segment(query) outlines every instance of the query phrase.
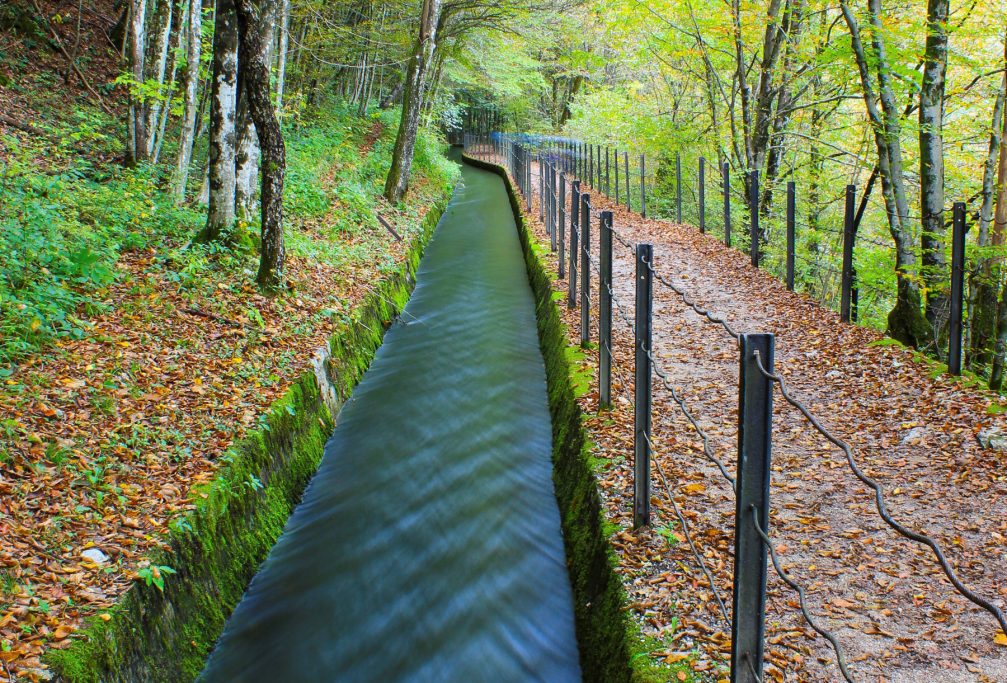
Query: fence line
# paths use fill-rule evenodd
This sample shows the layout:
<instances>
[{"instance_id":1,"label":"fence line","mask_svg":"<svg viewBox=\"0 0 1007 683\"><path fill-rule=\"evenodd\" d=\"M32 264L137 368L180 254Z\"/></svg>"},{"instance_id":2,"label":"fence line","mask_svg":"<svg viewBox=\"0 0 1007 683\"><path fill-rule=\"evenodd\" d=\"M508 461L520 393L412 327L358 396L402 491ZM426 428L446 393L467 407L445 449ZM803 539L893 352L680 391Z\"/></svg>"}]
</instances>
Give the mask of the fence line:
<instances>
[{"instance_id":1,"label":"fence line","mask_svg":"<svg viewBox=\"0 0 1007 683\"><path fill-rule=\"evenodd\" d=\"M590 340L591 286L589 272L592 268L598 274L600 363L599 378L602 387L610 387L613 368L617 374L620 390L628 394L628 384L615 360L611 343L613 304L620 320L634 336L636 352L635 398L628 399L635 412L634 477L634 525L649 524L650 456L656 452L650 426L651 376L656 376L703 442L703 453L731 486L737 503L735 533L734 607L731 618L715 581L695 543L659 459L653 459L664 489L698 564L710 584L724 618L732 627L732 682L762 681L767 559L783 582L798 593L801 613L811 628L831 644L839 668L846 681L853 681L838 639L814 619L807 607L804 589L781 567L769 531L769 487L772 428L772 387L777 384L786 402L798 410L824 438L842 450L854 475L874 491L876 508L883 521L903 537L930 548L955 590L994 617L1002 630L1007 633L1007 619L997 606L965 586L934 539L904 527L888 514L881 486L860 469L848 444L828 431L803 403L792 396L783 378L772 370L773 335L743 335L698 303L655 268L651 245L633 243L615 230L610 212L595 212L587 194L580 191L583 181L571 183L571 212L567 214L556 193L556 178L575 174L579 160L539 155L539 197L539 209L554 251L557 233L565 233L568 225L557 217L569 215L570 244L569 299L571 309L577 306L576 279L580 270L582 344ZM653 279L671 291L704 322L718 328L739 342L741 354L738 475L732 478L724 462L716 456L707 434L654 356L650 335ZM634 252L637 267L635 321L630 320L627 308L618 300L611 279L612 239ZM531 208L532 155L523 145L503 137L487 147L471 141L483 153L503 158ZM590 225L592 217L600 218L599 260L591 254ZM587 169L601 182L600 150L592 150ZM852 264L847 260L842 271L832 271L848 281ZM757 231L752 223L753 260L757 260ZM600 392L600 410L611 400ZM956 216L964 217L964 205L956 205ZM852 189L847 190L847 205L852 204ZM752 524L747 526L741 521L750 515ZM848 257L851 241L844 245Z\"/></svg>"}]
</instances>

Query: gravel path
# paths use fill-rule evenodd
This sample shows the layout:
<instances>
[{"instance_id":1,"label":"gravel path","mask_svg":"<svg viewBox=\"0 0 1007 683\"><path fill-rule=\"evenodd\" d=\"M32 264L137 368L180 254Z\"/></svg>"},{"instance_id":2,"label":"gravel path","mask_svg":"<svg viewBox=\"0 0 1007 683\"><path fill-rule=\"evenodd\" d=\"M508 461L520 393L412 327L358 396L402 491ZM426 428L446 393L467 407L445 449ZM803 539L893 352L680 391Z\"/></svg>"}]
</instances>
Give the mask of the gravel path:
<instances>
[{"instance_id":1,"label":"gravel path","mask_svg":"<svg viewBox=\"0 0 1007 683\"><path fill-rule=\"evenodd\" d=\"M882 485L891 515L910 529L933 536L965 584L1003 610L1007 607L1007 454L980 444L980 432L1007 431L1000 396L945 374L914 352L892 344L876 331L841 323L837 315L750 265L748 257L687 226L640 218L600 196L592 198L593 210L614 210L614 228L628 243L652 242L656 270L701 306L721 316L738 332L773 332L776 336L776 369L791 390L830 429L851 445L857 463ZM815 619L837 636L856 681L1007 681L1007 643L997 643L997 620L956 592L929 549L898 535L878 515L871 490L855 477L842 452L823 438L776 390L774 401L773 470L771 532L783 566L806 589L808 607ZM735 494L717 467L705 457L701 438L658 378L654 378L655 520L651 530L632 531L632 333L615 315L615 410L597 414L596 378L582 401L603 463L600 476L611 520L623 529L613 536L627 588L646 630L666 641L661 653L672 661L693 656L695 670L724 673L731 632L715 597L718 593L730 612ZM718 326L695 314L670 287L654 282L654 357L709 439L711 452L736 474L738 343ZM842 681L833 650L802 618L796 594L771 572L767 628L767 678L783 681ZM633 316L633 261L630 249L615 242L613 290L629 317ZM712 591L670 502L669 490L718 589ZM572 335L578 338L580 311L566 310ZM596 368L596 351L587 351L584 370ZM592 335L597 335L596 312L592 311ZM595 251L598 222L591 221ZM556 290L566 291L566 281L555 281Z\"/></svg>"}]
</instances>

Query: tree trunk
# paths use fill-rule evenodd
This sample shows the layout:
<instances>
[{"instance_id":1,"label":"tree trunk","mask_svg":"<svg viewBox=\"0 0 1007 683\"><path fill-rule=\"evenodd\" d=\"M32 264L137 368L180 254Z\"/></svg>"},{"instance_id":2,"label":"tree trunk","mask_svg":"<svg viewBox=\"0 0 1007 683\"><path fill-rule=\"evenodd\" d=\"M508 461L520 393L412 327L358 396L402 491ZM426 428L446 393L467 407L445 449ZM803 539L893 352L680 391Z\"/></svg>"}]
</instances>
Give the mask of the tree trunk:
<instances>
[{"instance_id":1,"label":"tree trunk","mask_svg":"<svg viewBox=\"0 0 1007 683\"><path fill-rule=\"evenodd\" d=\"M144 81L145 48L146 38L145 30L146 0L131 0L128 40L128 50L132 76L138 85ZM129 103L127 157L126 162L130 167L148 160L148 132L142 99L138 99L131 88Z\"/></svg>"},{"instance_id":2,"label":"tree trunk","mask_svg":"<svg viewBox=\"0 0 1007 683\"><path fill-rule=\"evenodd\" d=\"M948 276L945 257L943 135L943 104L946 81L948 0L928 0L927 25L923 74L919 100L920 187L922 266L921 273L926 286L926 318L935 332L933 342L936 349L940 349L944 329L947 322L949 301L947 291Z\"/></svg>"},{"instance_id":3,"label":"tree trunk","mask_svg":"<svg viewBox=\"0 0 1007 683\"><path fill-rule=\"evenodd\" d=\"M187 38L184 110L175 170L172 180L172 192L177 206L184 202L196 124L200 58L202 46L201 37L202 0L189 0L189 22L187 26Z\"/></svg>"},{"instance_id":4,"label":"tree trunk","mask_svg":"<svg viewBox=\"0 0 1007 683\"><path fill-rule=\"evenodd\" d=\"M400 202L407 190L413 157L415 142L418 131L423 102L423 95L426 76L435 50L436 29L440 17L441 0L424 0L420 22L419 37L414 46L412 55L408 66L400 126L397 134L390 171L387 178L384 195L392 203Z\"/></svg>"},{"instance_id":5,"label":"tree trunk","mask_svg":"<svg viewBox=\"0 0 1007 683\"><path fill-rule=\"evenodd\" d=\"M281 0L281 11L280 32L278 38L278 57L276 87L276 107L278 111L282 111L286 73L287 57L289 46L290 8L290 0Z\"/></svg>"},{"instance_id":6,"label":"tree trunk","mask_svg":"<svg viewBox=\"0 0 1007 683\"><path fill-rule=\"evenodd\" d=\"M258 137L254 121L251 115L247 92L243 88L239 77L239 97L236 135L238 142L235 159L236 171L235 204L236 219L246 224L250 222L255 208L255 199L256 187L259 176L261 154ZM277 6L274 0L259 0L261 15L266 64L272 64L273 26L277 17L274 10Z\"/></svg>"},{"instance_id":7,"label":"tree trunk","mask_svg":"<svg viewBox=\"0 0 1007 683\"><path fill-rule=\"evenodd\" d=\"M269 26L275 3L265 0L257 5L250 0L236 0L240 41L240 56L242 87L247 96L250 113L254 121L263 158L261 192L261 241L260 262L257 279L260 288L269 292L276 292L284 286L284 252L282 203L286 161L284 140L271 95L270 80Z\"/></svg>"},{"instance_id":8,"label":"tree trunk","mask_svg":"<svg viewBox=\"0 0 1007 683\"><path fill-rule=\"evenodd\" d=\"M890 233L896 246L897 297L895 306L888 316L888 334L903 343L917 348L930 342L931 329L921 309L921 295L915 278L917 265L908 224L908 204L905 188L900 139L900 110L896 105L891 81L892 77L881 25L881 0L868 0L869 15L872 31L872 54L868 56L861 37L860 27L846 0L841 0L841 8L850 32L852 48L860 77L865 105L874 133L878 164ZM876 69L878 87L876 92L871 67Z\"/></svg>"},{"instance_id":9,"label":"tree trunk","mask_svg":"<svg viewBox=\"0 0 1007 683\"><path fill-rule=\"evenodd\" d=\"M144 104L145 122L145 126L147 133L146 146L146 157L153 157L156 132L162 109L165 105L162 99L164 94L161 90L165 82L168 60L175 0L161 0L157 3L154 15L154 24L157 28L157 32L150 46L153 51L153 60L146 60L148 65L152 67L146 74L146 80L156 82L159 93Z\"/></svg>"},{"instance_id":10,"label":"tree trunk","mask_svg":"<svg viewBox=\"0 0 1007 683\"><path fill-rule=\"evenodd\" d=\"M976 272L971 279L972 298L971 303L969 353L967 357L969 368L979 371L990 363L994 339L997 313L997 291L1003 260L1000 251L1004 244L1004 223L993 220L994 201L1002 187L1002 179L998 182L998 175L1002 178L1007 172L1007 156L1003 147L1007 125L1007 117L1003 117L1005 100L1007 93L1007 74L1002 80L994 105L987 158L984 165L982 192L982 202L979 213L979 231L977 242L981 255L978 260ZM982 255L983 250L991 246L997 252L991 255Z\"/></svg>"},{"instance_id":11,"label":"tree trunk","mask_svg":"<svg viewBox=\"0 0 1007 683\"><path fill-rule=\"evenodd\" d=\"M216 241L234 245L244 241L245 236L235 231L235 197L236 177L235 170L238 46L238 34L234 0L216 0L215 27L213 43L212 86L210 113L209 176L209 196L207 225L200 237L203 241Z\"/></svg>"}]
</instances>

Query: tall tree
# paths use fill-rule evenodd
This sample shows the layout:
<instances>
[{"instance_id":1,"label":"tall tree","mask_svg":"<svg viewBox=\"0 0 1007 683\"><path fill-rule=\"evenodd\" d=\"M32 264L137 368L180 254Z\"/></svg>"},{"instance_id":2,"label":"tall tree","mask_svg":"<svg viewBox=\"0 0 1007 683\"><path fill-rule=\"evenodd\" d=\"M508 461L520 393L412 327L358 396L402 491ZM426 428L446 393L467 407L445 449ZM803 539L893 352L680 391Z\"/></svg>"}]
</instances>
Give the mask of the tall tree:
<instances>
[{"instance_id":1,"label":"tall tree","mask_svg":"<svg viewBox=\"0 0 1007 683\"><path fill-rule=\"evenodd\" d=\"M234 0L216 0L212 66L212 87L210 109L210 133L208 178L209 198L207 224L200 236L202 241L215 241L234 244L244 238L235 231L235 198L236 176L235 171L238 56L238 27Z\"/></svg>"},{"instance_id":2,"label":"tall tree","mask_svg":"<svg viewBox=\"0 0 1007 683\"><path fill-rule=\"evenodd\" d=\"M285 143L275 110L270 85L270 54L271 32L269 24L275 16L275 0L236 0L236 5L240 40L239 57L241 86L247 98L250 115L254 121L262 156L261 181L261 229L260 262L256 279L261 289L272 292L278 291L284 284L285 252L283 234L283 213L282 204L286 165Z\"/></svg>"},{"instance_id":3,"label":"tall tree","mask_svg":"<svg viewBox=\"0 0 1007 683\"><path fill-rule=\"evenodd\" d=\"M841 9L850 33L853 54L860 77L864 103L873 130L889 231L896 247L897 296L895 305L888 317L888 333L894 338L910 346L918 347L929 343L931 328L921 309L922 304L919 286L916 280L917 266L909 223L909 206L906 192L900 134L900 110L896 103L892 81L893 77L887 51L881 17L882 13L881 0L868 0L868 16L871 29L871 54L863 43L860 24L846 0L841 0Z\"/></svg>"},{"instance_id":4,"label":"tall tree","mask_svg":"<svg viewBox=\"0 0 1007 683\"><path fill-rule=\"evenodd\" d=\"M418 33L409 61L403 96L402 114L394 148L390 171L387 177L384 194L389 201L397 203L401 200L407 191L413 158L415 143L423 107L423 97L427 75L432 62L436 43L436 32L440 21L441 7L441 0L423 0Z\"/></svg>"},{"instance_id":5,"label":"tall tree","mask_svg":"<svg viewBox=\"0 0 1007 683\"><path fill-rule=\"evenodd\" d=\"M186 28L186 69L184 85L184 108L175 170L172 179L172 191L177 205L184 201L196 125L201 52L202 48L202 0L189 0L189 20Z\"/></svg>"},{"instance_id":6,"label":"tall tree","mask_svg":"<svg viewBox=\"0 0 1007 683\"><path fill-rule=\"evenodd\" d=\"M144 81L145 73L146 41L146 23L147 5L146 0L131 0L129 10L128 43L129 62L134 85L130 90L128 123L127 166L147 161L149 153L149 147L147 121L144 109L143 98L138 95L139 89L138 85Z\"/></svg>"},{"instance_id":7,"label":"tall tree","mask_svg":"<svg viewBox=\"0 0 1007 683\"><path fill-rule=\"evenodd\" d=\"M945 255L943 117L946 82L948 39L947 28L949 0L928 0L926 37L923 70L918 109L920 161L921 244L922 276L926 286L926 318L936 337L940 337L948 315L947 274ZM940 347L939 339L933 339L934 347Z\"/></svg>"}]
</instances>

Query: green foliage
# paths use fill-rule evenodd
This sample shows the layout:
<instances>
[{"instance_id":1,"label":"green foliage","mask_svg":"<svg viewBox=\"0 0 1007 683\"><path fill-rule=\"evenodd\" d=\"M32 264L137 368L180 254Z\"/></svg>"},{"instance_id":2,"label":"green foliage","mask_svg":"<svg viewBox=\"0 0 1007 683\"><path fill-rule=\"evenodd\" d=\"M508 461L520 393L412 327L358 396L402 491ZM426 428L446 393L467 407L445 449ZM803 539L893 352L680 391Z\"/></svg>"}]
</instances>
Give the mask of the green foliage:
<instances>
[{"instance_id":1,"label":"green foliage","mask_svg":"<svg viewBox=\"0 0 1007 683\"><path fill-rule=\"evenodd\" d=\"M18 150L0 169L0 365L9 364L46 342L63 337L75 338L83 336L89 327L86 316L105 307L103 294L118 277L115 262L123 251L146 249L190 233L199 218L197 212L178 208L158 189L156 172L148 168L129 170L112 169L107 175L94 172L85 156L64 170L45 173L39 170L35 148L12 146ZM93 119L81 115L64 139L71 143L87 141L103 144L105 139Z\"/></svg>"}]
</instances>

